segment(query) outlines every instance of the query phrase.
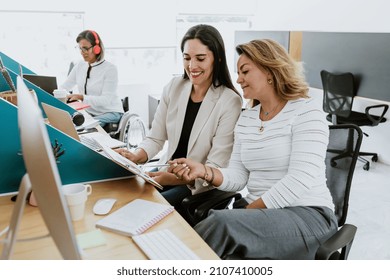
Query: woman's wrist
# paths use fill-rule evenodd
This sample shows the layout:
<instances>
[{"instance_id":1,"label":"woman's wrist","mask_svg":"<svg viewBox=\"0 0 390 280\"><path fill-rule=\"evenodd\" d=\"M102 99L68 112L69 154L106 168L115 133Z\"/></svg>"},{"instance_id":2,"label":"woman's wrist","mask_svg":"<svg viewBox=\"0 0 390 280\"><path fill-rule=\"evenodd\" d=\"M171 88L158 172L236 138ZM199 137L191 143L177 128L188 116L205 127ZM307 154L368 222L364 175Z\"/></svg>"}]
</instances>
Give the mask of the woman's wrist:
<instances>
[{"instance_id":1,"label":"woman's wrist","mask_svg":"<svg viewBox=\"0 0 390 280\"><path fill-rule=\"evenodd\" d=\"M208 177L206 165L203 165L205 173L204 174L203 179L204 181L202 185L204 186L202 187L206 187L210 185L209 184L207 180Z\"/></svg>"},{"instance_id":2,"label":"woman's wrist","mask_svg":"<svg viewBox=\"0 0 390 280\"><path fill-rule=\"evenodd\" d=\"M207 167L208 166L204 165L203 164L205 172L203 178L204 181L202 185L205 187L212 185L213 181L214 181L214 177L215 175L213 170L211 166L210 168L209 166L211 175L210 177L207 169Z\"/></svg>"},{"instance_id":3,"label":"woman's wrist","mask_svg":"<svg viewBox=\"0 0 390 280\"><path fill-rule=\"evenodd\" d=\"M211 177L209 181L208 181L210 185L213 185L214 177L215 175L212 167L209 167L211 172Z\"/></svg>"},{"instance_id":4,"label":"woman's wrist","mask_svg":"<svg viewBox=\"0 0 390 280\"><path fill-rule=\"evenodd\" d=\"M148 158L146 152L141 148L136 148L133 152L135 158L134 162L138 164L143 164L147 162L148 160Z\"/></svg>"}]
</instances>

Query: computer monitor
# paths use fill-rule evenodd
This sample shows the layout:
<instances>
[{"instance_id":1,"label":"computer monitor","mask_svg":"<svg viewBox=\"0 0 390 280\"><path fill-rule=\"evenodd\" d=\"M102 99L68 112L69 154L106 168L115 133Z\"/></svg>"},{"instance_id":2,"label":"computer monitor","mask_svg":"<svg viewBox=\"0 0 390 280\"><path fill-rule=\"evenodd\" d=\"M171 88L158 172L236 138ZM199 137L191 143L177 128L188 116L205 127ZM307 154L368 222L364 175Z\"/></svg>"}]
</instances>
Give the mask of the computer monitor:
<instances>
[{"instance_id":1,"label":"computer monitor","mask_svg":"<svg viewBox=\"0 0 390 280\"><path fill-rule=\"evenodd\" d=\"M57 80L55 76L47 76L31 74L23 74L23 78L27 80L35 85L39 87L48 93L52 95L53 95L53 91L58 88L57 84Z\"/></svg>"},{"instance_id":2,"label":"computer monitor","mask_svg":"<svg viewBox=\"0 0 390 280\"><path fill-rule=\"evenodd\" d=\"M22 152L27 174L23 178L21 186L23 192L19 193L11 219L10 226L7 236L8 244L4 245L2 258L9 258L12 253L12 247L15 240L16 233L21 215L24 208L26 190L31 186L38 204L39 209L49 231L56 245L64 259L81 259L81 255L77 243L74 232L69 210L65 199L61 189L62 184L56 163L51 144L41 111L21 78L17 76L18 118L18 122L21 140Z\"/></svg>"}]
</instances>

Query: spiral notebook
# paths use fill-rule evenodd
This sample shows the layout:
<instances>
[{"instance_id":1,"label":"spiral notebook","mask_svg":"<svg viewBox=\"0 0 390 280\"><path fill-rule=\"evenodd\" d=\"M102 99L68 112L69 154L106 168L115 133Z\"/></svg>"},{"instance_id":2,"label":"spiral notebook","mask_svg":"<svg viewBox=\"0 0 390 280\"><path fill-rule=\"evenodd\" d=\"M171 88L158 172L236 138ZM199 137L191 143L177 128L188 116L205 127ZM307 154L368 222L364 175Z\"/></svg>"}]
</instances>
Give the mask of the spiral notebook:
<instances>
[{"instance_id":1,"label":"spiral notebook","mask_svg":"<svg viewBox=\"0 0 390 280\"><path fill-rule=\"evenodd\" d=\"M96 223L96 227L104 229L128 236L139 235L155 224L174 211L174 206L163 204L140 199L136 199L131 202L107 216Z\"/></svg>"}]
</instances>

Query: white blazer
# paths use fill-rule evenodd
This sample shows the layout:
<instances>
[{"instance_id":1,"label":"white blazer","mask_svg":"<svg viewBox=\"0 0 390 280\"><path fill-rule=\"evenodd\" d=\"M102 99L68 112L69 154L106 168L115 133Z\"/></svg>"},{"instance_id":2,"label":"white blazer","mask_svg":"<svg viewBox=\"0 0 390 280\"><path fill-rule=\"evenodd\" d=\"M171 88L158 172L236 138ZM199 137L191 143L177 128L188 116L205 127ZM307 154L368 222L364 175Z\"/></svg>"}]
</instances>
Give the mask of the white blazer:
<instances>
[{"instance_id":1,"label":"white blazer","mask_svg":"<svg viewBox=\"0 0 390 280\"><path fill-rule=\"evenodd\" d=\"M231 155L233 144L233 133L236 122L240 114L242 106L242 100L240 96L232 90L223 86L216 88L212 85L207 92L199 110L192 129L188 144L187 158L216 167L226 167ZM165 86L157 109L152 123L152 127L145 140L139 145L147 154L149 159L153 158L156 154L162 150L166 140L168 140L168 151L160 161L166 162L171 158L177 147L181 133L186 111L187 104L190 97L192 87L192 83L187 79L185 80L181 77L175 77ZM203 180L196 180L195 185L190 187L193 194L208 190L209 189L202 186Z\"/></svg>"}]
</instances>

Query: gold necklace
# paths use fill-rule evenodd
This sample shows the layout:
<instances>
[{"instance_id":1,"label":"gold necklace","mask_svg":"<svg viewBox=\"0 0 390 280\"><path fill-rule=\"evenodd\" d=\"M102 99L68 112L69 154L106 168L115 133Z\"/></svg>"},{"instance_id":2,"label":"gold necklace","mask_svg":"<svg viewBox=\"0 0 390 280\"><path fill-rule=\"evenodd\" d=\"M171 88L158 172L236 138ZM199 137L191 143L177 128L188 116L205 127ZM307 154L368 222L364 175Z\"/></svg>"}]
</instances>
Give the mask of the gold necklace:
<instances>
[{"instance_id":1,"label":"gold necklace","mask_svg":"<svg viewBox=\"0 0 390 280\"><path fill-rule=\"evenodd\" d=\"M265 112L264 110L264 121L263 119L262 121L260 116L261 114L262 109L263 111L263 107L261 106L260 115L259 113L259 118L261 122L259 129L259 132L263 132L264 131L264 127L263 122L268 120L273 112L275 111L280 104L280 101L271 111Z\"/></svg>"}]
</instances>

